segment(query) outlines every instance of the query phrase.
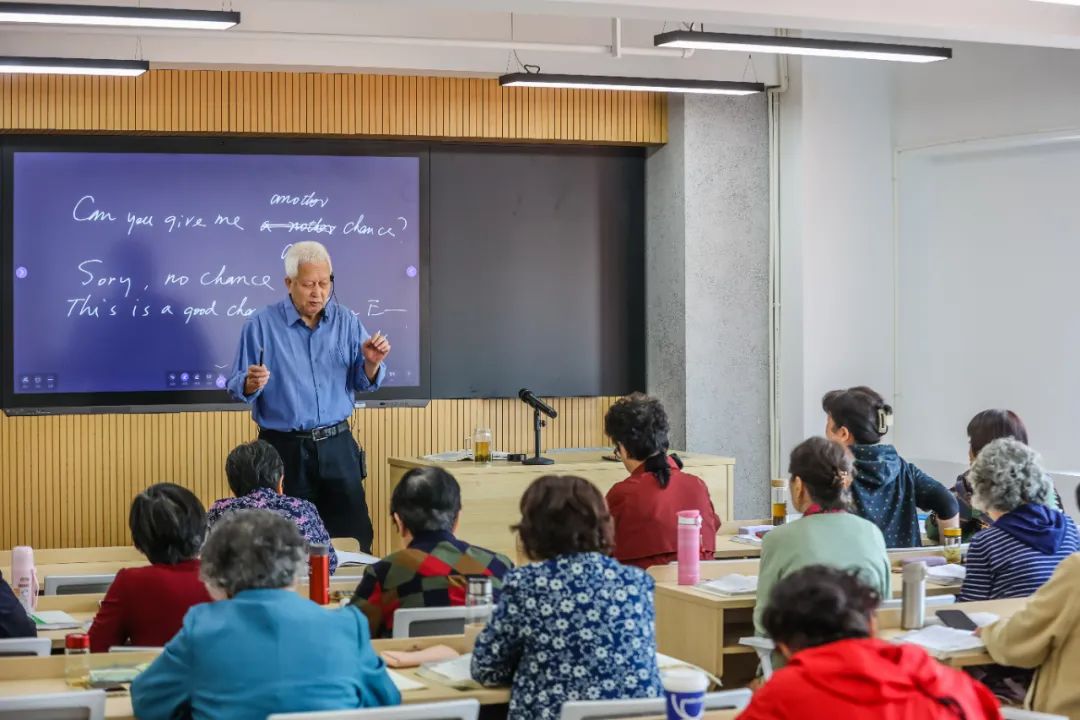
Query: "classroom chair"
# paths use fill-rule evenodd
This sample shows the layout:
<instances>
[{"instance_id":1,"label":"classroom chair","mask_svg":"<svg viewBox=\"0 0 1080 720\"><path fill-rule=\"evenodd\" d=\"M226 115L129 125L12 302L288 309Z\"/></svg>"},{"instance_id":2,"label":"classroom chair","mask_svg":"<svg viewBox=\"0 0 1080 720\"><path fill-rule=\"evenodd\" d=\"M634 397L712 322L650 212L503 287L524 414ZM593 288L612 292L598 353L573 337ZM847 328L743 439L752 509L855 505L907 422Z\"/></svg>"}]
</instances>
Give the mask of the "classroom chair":
<instances>
[{"instance_id":1,"label":"classroom chair","mask_svg":"<svg viewBox=\"0 0 1080 720\"><path fill-rule=\"evenodd\" d=\"M266 720L478 720L480 704L475 698L445 702L405 705L400 706L340 711L330 711L272 714Z\"/></svg>"},{"instance_id":2,"label":"classroom chair","mask_svg":"<svg viewBox=\"0 0 1080 720\"><path fill-rule=\"evenodd\" d=\"M348 537L344 537L340 538L331 538L331 543L336 550L348 552L361 552L361 547L359 542L356 538Z\"/></svg>"},{"instance_id":3,"label":"classroom chair","mask_svg":"<svg viewBox=\"0 0 1080 720\"><path fill-rule=\"evenodd\" d=\"M52 641L46 637L36 638L20 638L0 639L0 657L41 656L50 656Z\"/></svg>"},{"instance_id":4,"label":"classroom chair","mask_svg":"<svg viewBox=\"0 0 1080 720\"><path fill-rule=\"evenodd\" d=\"M1066 716L1031 711L1013 707L1001 706L1001 712L1003 720L1069 720Z\"/></svg>"},{"instance_id":5,"label":"classroom chair","mask_svg":"<svg viewBox=\"0 0 1080 720\"><path fill-rule=\"evenodd\" d=\"M44 595L65 595L91 593L105 593L115 578L115 572L111 574L47 576L44 581Z\"/></svg>"},{"instance_id":6,"label":"classroom chair","mask_svg":"<svg viewBox=\"0 0 1080 720\"><path fill-rule=\"evenodd\" d=\"M563 703L559 720L600 720L606 718L642 717L663 715L665 711L665 698L649 698L622 700L576 701ZM705 711L728 709L743 710L749 703L753 693L748 689L740 689L705 694Z\"/></svg>"},{"instance_id":7,"label":"classroom chair","mask_svg":"<svg viewBox=\"0 0 1080 720\"><path fill-rule=\"evenodd\" d=\"M0 720L105 720L106 694L104 690L89 690L85 691L65 692L0 698Z\"/></svg>"},{"instance_id":8,"label":"classroom chair","mask_svg":"<svg viewBox=\"0 0 1080 720\"><path fill-rule=\"evenodd\" d=\"M467 609L463 606L453 606L451 607L414 608L400 608L395 611L392 638L397 639L443 635L460 635L464 633Z\"/></svg>"}]
</instances>

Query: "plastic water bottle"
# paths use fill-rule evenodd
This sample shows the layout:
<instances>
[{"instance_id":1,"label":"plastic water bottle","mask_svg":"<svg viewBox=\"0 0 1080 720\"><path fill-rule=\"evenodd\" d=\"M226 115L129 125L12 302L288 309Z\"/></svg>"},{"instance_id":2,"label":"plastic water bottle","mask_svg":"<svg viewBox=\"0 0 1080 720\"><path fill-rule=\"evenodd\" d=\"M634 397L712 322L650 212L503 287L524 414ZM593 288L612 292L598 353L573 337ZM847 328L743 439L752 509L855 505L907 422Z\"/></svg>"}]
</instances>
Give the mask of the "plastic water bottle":
<instances>
[{"instance_id":1,"label":"plastic water bottle","mask_svg":"<svg viewBox=\"0 0 1080 720\"><path fill-rule=\"evenodd\" d=\"M329 561L329 547L325 544L312 544L309 549L309 595L311 600L321 605L328 605L330 601L329 596L329 582L330 578Z\"/></svg>"},{"instance_id":2,"label":"plastic water bottle","mask_svg":"<svg viewBox=\"0 0 1080 720\"><path fill-rule=\"evenodd\" d=\"M925 604L927 568L926 564L922 562L914 562L903 566L902 577L901 628L907 630L921 629L925 624Z\"/></svg>"},{"instance_id":3,"label":"plastic water bottle","mask_svg":"<svg viewBox=\"0 0 1080 720\"><path fill-rule=\"evenodd\" d=\"M26 546L17 546L12 551L11 585L20 602L28 614L36 609L38 590L38 582L32 547Z\"/></svg>"},{"instance_id":4,"label":"plastic water bottle","mask_svg":"<svg viewBox=\"0 0 1080 720\"><path fill-rule=\"evenodd\" d=\"M700 579L700 539L702 522L699 510L687 510L677 512L677 545L678 585L696 585Z\"/></svg>"}]
</instances>

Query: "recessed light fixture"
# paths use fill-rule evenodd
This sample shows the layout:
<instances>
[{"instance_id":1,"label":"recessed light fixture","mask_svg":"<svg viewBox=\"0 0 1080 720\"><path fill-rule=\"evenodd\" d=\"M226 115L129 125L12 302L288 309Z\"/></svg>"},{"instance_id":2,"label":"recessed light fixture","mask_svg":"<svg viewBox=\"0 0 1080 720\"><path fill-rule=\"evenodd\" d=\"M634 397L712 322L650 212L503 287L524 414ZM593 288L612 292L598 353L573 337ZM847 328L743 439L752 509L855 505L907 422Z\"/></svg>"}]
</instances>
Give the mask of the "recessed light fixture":
<instances>
[{"instance_id":1,"label":"recessed light fixture","mask_svg":"<svg viewBox=\"0 0 1080 720\"><path fill-rule=\"evenodd\" d=\"M933 62L952 58L952 49L943 47L933 47L841 40L828 40L783 36L765 36L680 30L662 33L654 36L654 45L658 47L693 49L709 49L731 51L865 59L920 63Z\"/></svg>"},{"instance_id":2,"label":"recessed light fixture","mask_svg":"<svg viewBox=\"0 0 1080 720\"><path fill-rule=\"evenodd\" d=\"M545 87L631 91L734 95L747 95L765 91L765 84L758 83L700 80L682 80L674 79L537 73L524 72L503 75L499 79L500 85L507 87Z\"/></svg>"},{"instance_id":3,"label":"recessed light fixture","mask_svg":"<svg viewBox=\"0 0 1080 720\"><path fill-rule=\"evenodd\" d=\"M240 12L140 7L10 2L0 2L0 22L13 23L117 26L190 29L227 29L240 23Z\"/></svg>"},{"instance_id":4,"label":"recessed light fixture","mask_svg":"<svg viewBox=\"0 0 1080 720\"><path fill-rule=\"evenodd\" d=\"M149 62L140 60L125 60L70 58L25 57L0 56L0 73L10 74L15 73L85 75L132 76L141 75L149 69Z\"/></svg>"}]
</instances>

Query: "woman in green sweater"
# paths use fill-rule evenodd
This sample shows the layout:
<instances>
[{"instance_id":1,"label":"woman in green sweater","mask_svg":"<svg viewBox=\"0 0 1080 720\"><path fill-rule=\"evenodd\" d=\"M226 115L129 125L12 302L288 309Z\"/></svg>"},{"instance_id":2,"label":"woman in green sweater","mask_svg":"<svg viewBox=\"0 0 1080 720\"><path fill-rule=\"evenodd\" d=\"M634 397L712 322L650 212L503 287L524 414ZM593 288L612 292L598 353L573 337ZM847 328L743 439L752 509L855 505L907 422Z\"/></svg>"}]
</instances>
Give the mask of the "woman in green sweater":
<instances>
[{"instance_id":1,"label":"woman in green sweater","mask_svg":"<svg viewBox=\"0 0 1080 720\"><path fill-rule=\"evenodd\" d=\"M850 456L841 444L819 437L812 437L793 449L789 464L791 505L804 517L768 532L763 541L754 618L757 634L764 635L762 620L773 587L785 576L807 565L823 565L858 571L866 583L886 599L891 597L891 569L882 533L875 524L849 512L852 465Z\"/></svg>"}]
</instances>

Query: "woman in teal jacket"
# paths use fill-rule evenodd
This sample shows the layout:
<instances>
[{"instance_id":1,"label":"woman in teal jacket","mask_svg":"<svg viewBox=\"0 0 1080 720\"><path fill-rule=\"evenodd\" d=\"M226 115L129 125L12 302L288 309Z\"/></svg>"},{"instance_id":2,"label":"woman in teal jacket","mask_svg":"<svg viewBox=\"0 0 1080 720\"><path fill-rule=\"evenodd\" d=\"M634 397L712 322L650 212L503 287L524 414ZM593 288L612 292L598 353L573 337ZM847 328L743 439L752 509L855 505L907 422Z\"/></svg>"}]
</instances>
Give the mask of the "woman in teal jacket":
<instances>
[{"instance_id":1,"label":"woman in teal jacket","mask_svg":"<svg viewBox=\"0 0 1080 720\"><path fill-rule=\"evenodd\" d=\"M141 720L167 720L188 715L196 720L264 720L271 713L350 709L400 704L400 695L371 644L367 620L355 607L328 610L295 593L292 587L305 568L305 543L294 523L266 510L244 510L231 515L219 523L203 548L201 573L215 602L193 607L185 617L181 631L166 645L162 654L132 684L133 713Z\"/></svg>"}]
</instances>

